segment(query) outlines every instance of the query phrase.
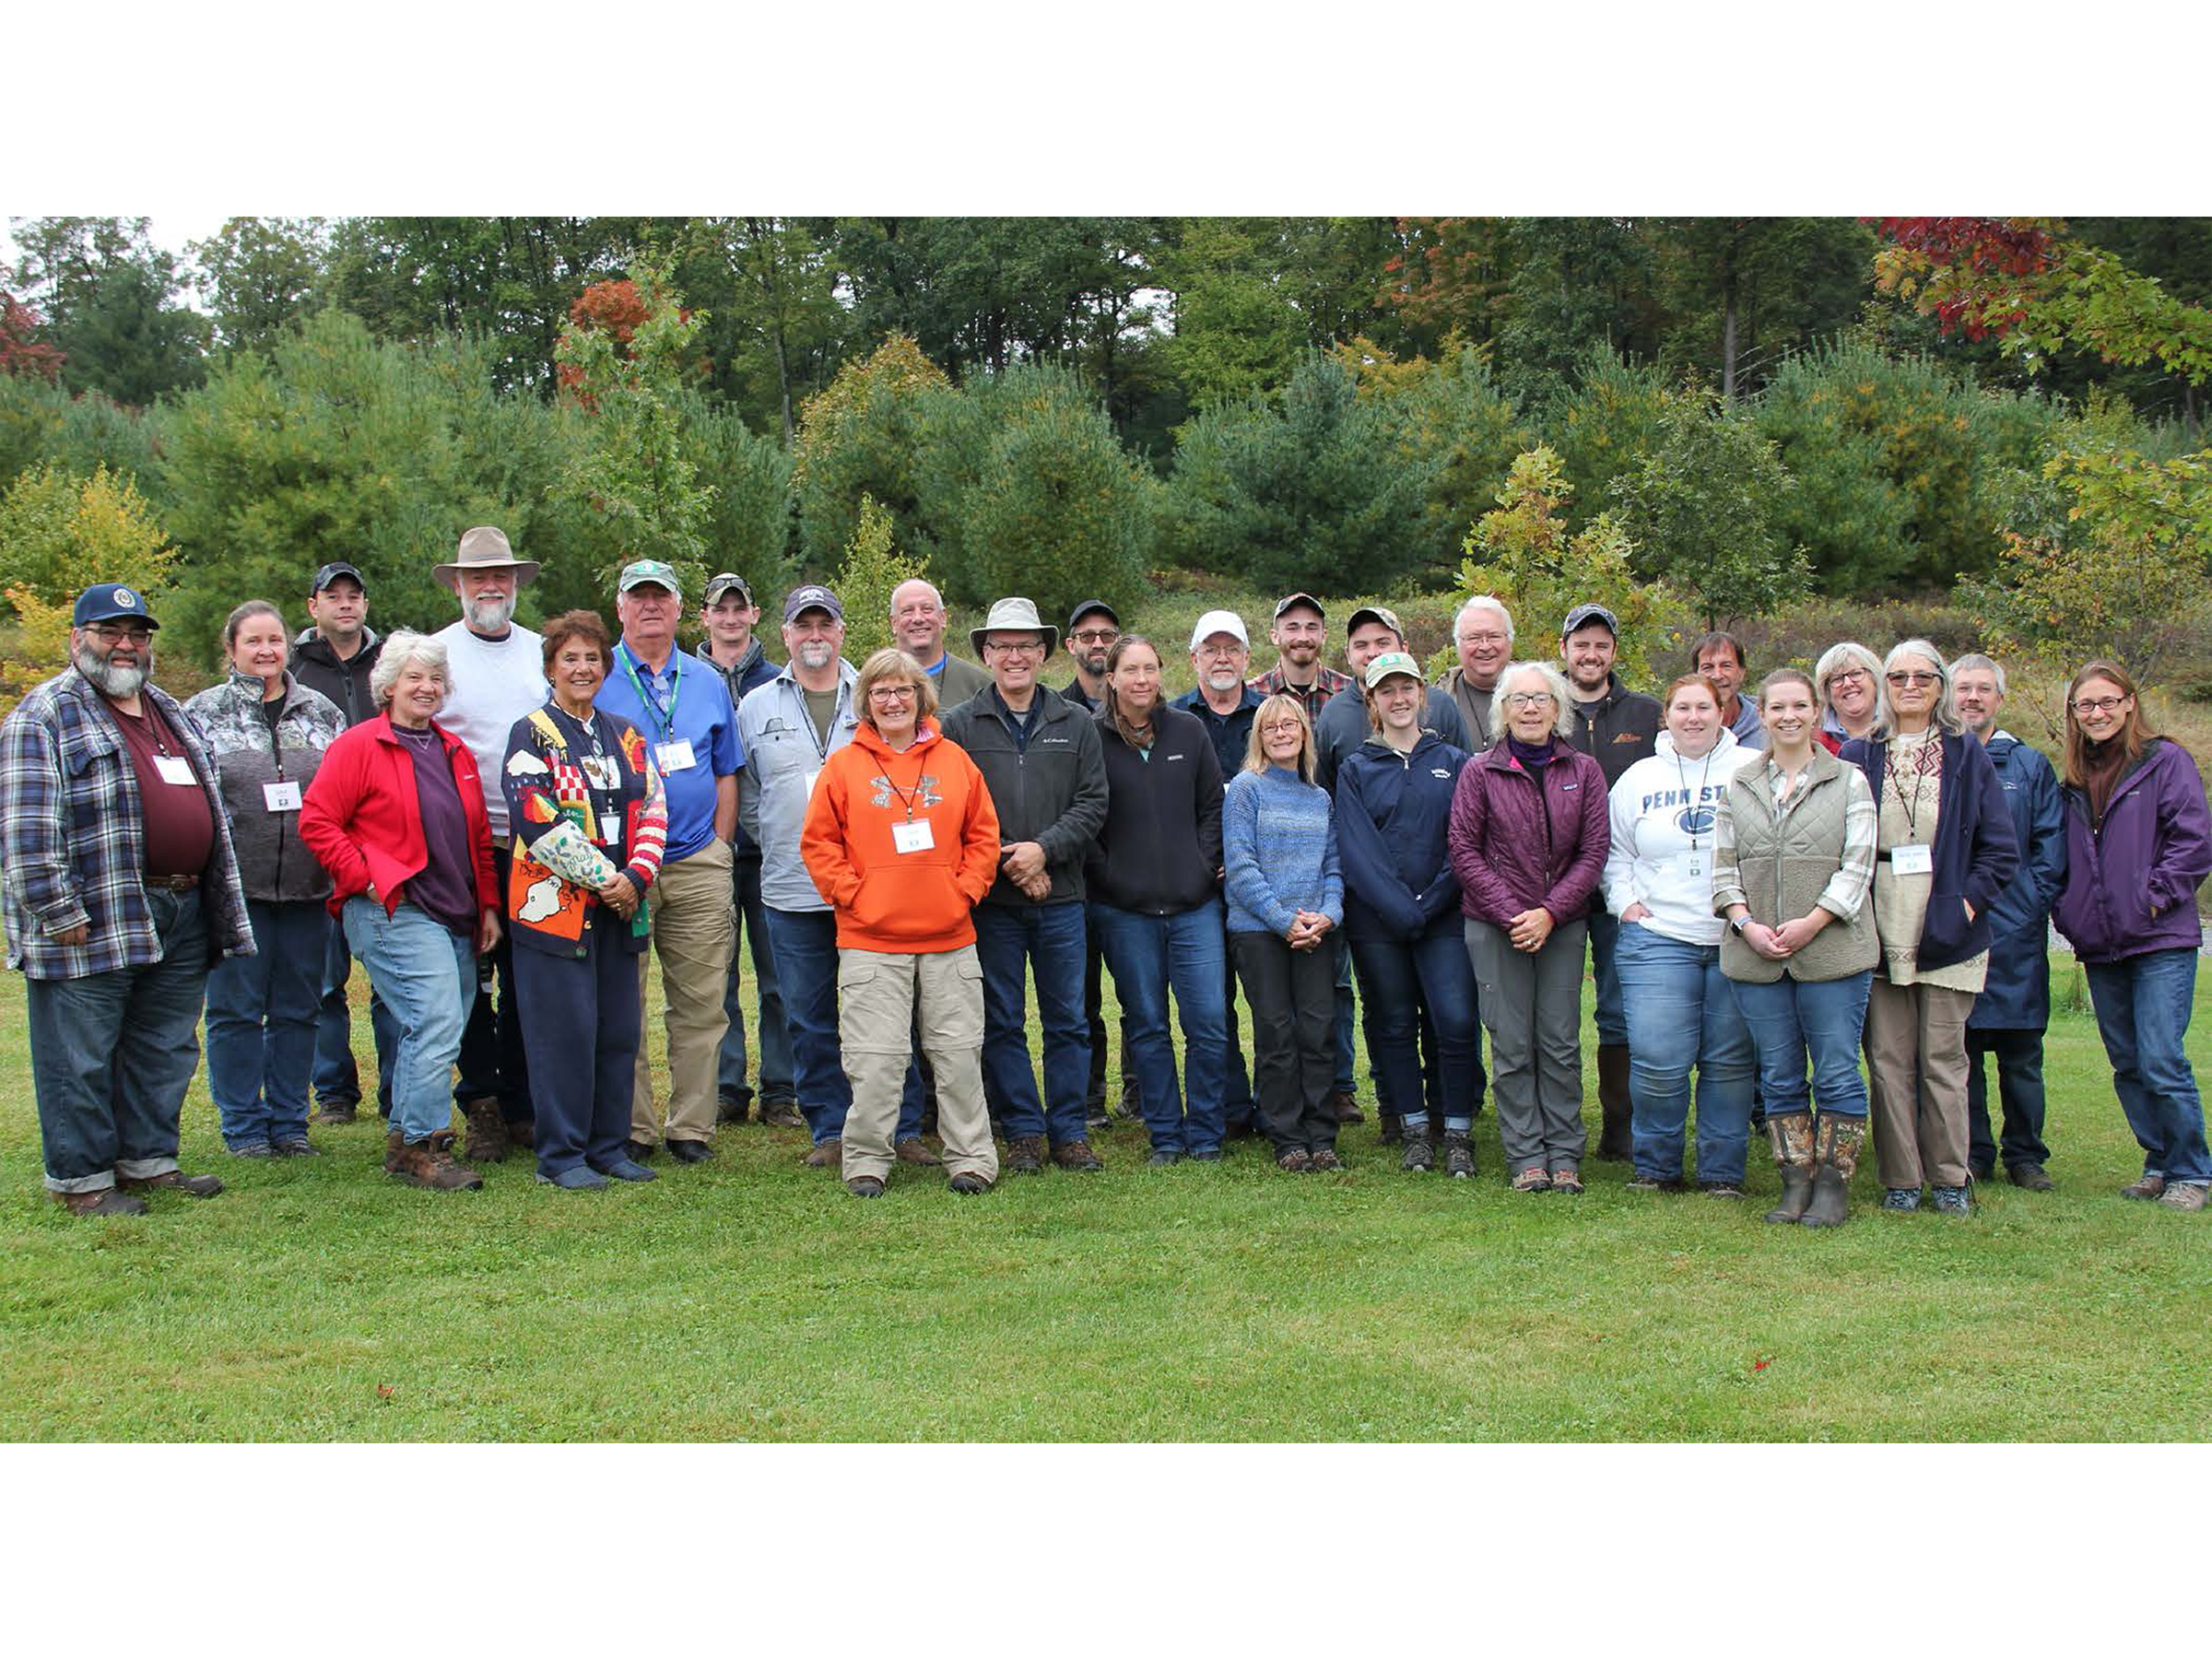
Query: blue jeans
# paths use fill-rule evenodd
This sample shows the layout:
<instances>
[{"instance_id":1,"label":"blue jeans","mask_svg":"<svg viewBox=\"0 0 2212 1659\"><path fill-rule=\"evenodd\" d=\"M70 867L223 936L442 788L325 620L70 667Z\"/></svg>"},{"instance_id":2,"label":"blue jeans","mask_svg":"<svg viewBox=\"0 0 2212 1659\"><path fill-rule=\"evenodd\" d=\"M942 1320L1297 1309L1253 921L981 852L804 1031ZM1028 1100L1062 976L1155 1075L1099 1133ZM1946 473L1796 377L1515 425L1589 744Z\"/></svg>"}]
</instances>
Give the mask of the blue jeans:
<instances>
[{"instance_id":1,"label":"blue jeans","mask_svg":"<svg viewBox=\"0 0 2212 1659\"><path fill-rule=\"evenodd\" d=\"M1735 994L1719 968L1719 947L1698 946L1631 923L1619 925L1612 959L1625 1005L1634 1168L1639 1175L1670 1181L1682 1178L1691 1068L1696 1065L1697 1179L1739 1186L1745 1176L1756 1062L1752 1041Z\"/></svg>"},{"instance_id":2,"label":"blue jeans","mask_svg":"<svg viewBox=\"0 0 2212 1659\"><path fill-rule=\"evenodd\" d=\"M313 1091L320 1105L359 1105L361 1098L358 1066L351 1046L350 1016L347 990L353 960L342 924L334 917L330 925L312 1077ZM371 991L370 1018L378 1071L378 1109L388 1118L391 1111L391 1065L398 1036L397 1023L379 994Z\"/></svg>"},{"instance_id":3,"label":"blue jeans","mask_svg":"<svg viewBox=\"0 0 2212 1659\"><path fill-rule=\"evenodd\" d=\"M176 1171L181 1103L199 1058L196 1032L208 970L206 930L199 891L178 893L156 888L145 894L164 954L159 962L63 980L26 979L31 1065L48 1191L80 1194L112 1189L118 1178L143 1179Z\"/></svg>"},{"instance_id":4,"label":"blue jeans","mask_svg":"<svg viewBox=\"0 0 2212 1659\"><path fill-rule=\"evenodd\" d=\"M816 1145L841 1138L853 1097L840 1046L837 982L839 959L833 912L790 912L764 906L762 912L777 970L791 1042L796 1100ZM910 1061L894 1138L902 1142L920 1136L924 1097L918 1067Z\"/></svg>"},{"instance_id":5,"label":"blue jeans","mask_svg":"<svg viewBox=\"0 0 2212 1659\"><path fill-rule=\"evenodd\" d=\"M1862 1033L1873 971L1869 970L1830 982L1798 982L1785 975L1774 982L1730 982L1757 1053L1760 1091L1768 1117L1806 1112L1816 1100L1820 1111L1846 1117L1865 1117L1869 1100L1859 1066ZM1808 1102L1806 1070L1808 1051L1812 1068L1811 1098Z\"/></svg>"},{"instance_id":6,"label":"blue jeans","mask_svg":"<svg viewBox=\"0 0 2212 1659\"><path fill-rule=\"evenodd\" d=\"M247 900L256 955L226 959L210 969L206 988L206 1047L210 1095L218 1111L223 1139L230 1148L306 1138L310 1078L314 1058L324 971L335 924L321 900Z\"/></svg>"},{"instance_id":7,"label":"blue jeans","mask_svg":"<svg viewBox=\"0 0 2212 1659\"><path fill-rule=\"evenodd\" d=\"M771 945L768 935L760 888L761 858L739 853L733 860L736 906L735 914L741 949L747 942L759 994L759 1100L768 1103L794 1101L794 1065L791 1039ZM734 949L725 999L728 1030L719 1053L717 1092L722 1098L749 1102L755 1092L748 1085L747 1036L739 999L739 957Z\"/></svg>"},{"instance_id":8,"label":"blue jeans","mask_svg":"<svg viewBox=\"0 0 2212 1659\"><path fill-rule=\"evenodd\" d=\"M1088 918L1110 965L1121 1004L1152 1149L1188 1152L1218 1150L1225 1134L1223 1098L1226 1084L1223 906L1214 899L1195 909L1161 917L1093 902ZM1187 1088L1188 1112L1177 1081L1168 1020L1168 994L1171 988L1184 1040L1183 1083Z\"/></svg>"},{"instance_id":9,"label":"blue jeans","mask_svg":"<svg viewBox=\"0 0 2212 1659\"><path fill-rule=\"evenodd\" d=\"M2083 963L2098 1022L2114 1075L2114 1088L2130 1127L2145 1153L2145 1173L2162 1175L2169 1183L2212 1182L2212 1159L2208 1159L2201 1096L2183 1045L2192 1011L2198 952L2185 947L2156 950L2108 963Z\"/></svg>"},{"instance_id":10,"label":"blue jeans","mask_svg":"<svg viewBox=\"0 0 2212 1659\"><path fill-rule=\"evenodd\" d=\"M998 1099L1008 1139L1045 1136L1053 1147L1087 1138L1084 1101L1089 1064L1089 1034L1083 1008L1085 905L1072 902L1014 906L984 902L974 909L977 953L984 976L983 1074ZM1025 970L1033 969L1041 1029L1044 1094L1041 1103L1027 1045Z\"/></svg>"},{"instance_id":11,"label":"blue jeans","mask_svg":"<svg viewBox=\"0 0 2212 1659\"><path fill-rule=\"evenodd\" d=\"M1630 1042L1624 1008L1623 987L1617 965L1617 945L1623 929L1619 921L1603 909L1600 903L1594 902L1588 914L1590 954L1595 983L1595 1026L1599 1045L1619 1045Z\"/></svg>"},{"instance_id":12,"label":"blue jeans","mask_svg":"<svg viewBox=\"0 0 2212 1659\"><path fill-rule=\"evenodd\" d=\"M418 1144L452 1124L453 1102L451 1077L477 988L477 964L471 940L454 933L411 902L402 901L389 917L381 903L359 895L345 901L342 918L347 942L396 1018L401 1031L394 1053L394 1124L408 1144Z\"/></svg>"},{"instance_id":13,"label":"blue jeans","mask_svg":"<svg viewBox=\"0 0 2212 1659\"><path fill-rule=\"evenodd\" d=\"M1427 1115L1418 1049L1422 1012L1425 1007L1435 1031L1434 1061L1441 1089L1441 1111L1449 1127L1466 1127L1479 1112L1487 1080L1480 1057L1476 982L1457 912L1448 912L1423 938L1410 943L1359 939L1349 943L1366 1007L1371 1060L1380 1088L1407 1115Z\"/></svg>"}]
</instances>

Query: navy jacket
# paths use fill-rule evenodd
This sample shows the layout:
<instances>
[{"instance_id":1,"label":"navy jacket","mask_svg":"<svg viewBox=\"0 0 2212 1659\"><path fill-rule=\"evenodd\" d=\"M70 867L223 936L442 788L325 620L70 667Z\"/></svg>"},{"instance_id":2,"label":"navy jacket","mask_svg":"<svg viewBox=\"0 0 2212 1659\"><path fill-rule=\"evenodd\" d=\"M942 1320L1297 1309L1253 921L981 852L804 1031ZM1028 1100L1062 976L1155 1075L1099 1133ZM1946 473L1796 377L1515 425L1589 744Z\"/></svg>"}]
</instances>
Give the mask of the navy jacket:
<instances>
[{"instance_id":1,"label":"navy jacket","mask_svg":"<svg viewBox=\"0 0 2212 1659\"><path fill-rule=\"evenodd\" d=\"M1241 704L1227 716L1218 715L1206 705L1202 688L1195 688L1172 701L1171 706L1193 713L1203 724L1215 748L1224 783L1243 769L1254 713L1265 698L1246 686Z\"/></svg>"},{"instance_id":2,"label":"navy jacket","mask_svg":"<svg viewBox=\"0 0 2212 1659\"><path fill-rule=\"evenodd\" d=\"M2058 781L2049 760L2030 746L2001 731L1991 737L1986 749L2004 790L2021 861L1990 910L1992 951L1985 985L1967 1023L1974 1029L2041 1031L2049 1023L2049 926L2051 912L2065 883L2067 855L2065 814Z\"/></svg>"},{"instance_id":3,"label":"navy jacket","mask_svg":"<svg viewBox=\"0 0 2212 1659\"><path fill-rule=\"evenodd\" d=\"M1368 740L1371 731L1366 703L1358 683L1340 692L1326 704L1315 724L1315 781L1335 794L1340 766ZM1420 724L1449 745L1465 752L1468 746L1465 722L1455 700L1448 693L1430 687Z\"/></svg>"},{"instance_id":4,"label":"navy jacket","mask_svg":"<svg viewBox=\"0 0 2212 1659\"><path fill-rule=\"evenodd\" d=\"M1347 938L1412 943L1436 928L1458 929L1460 886L1448 857L1448 828L1457 777L1468 753L1424 729L1410 754L1403 756L1374 736L1344 759L1336 774L1335 825L1346 894L1345 926Z\"/></svg>"},{"instance_id":5,"label":"navy jacket","mask_svg":"<svg viewBox=\"0 0 2212 1659\"><path fill-rule=\"evenodd\" d=\"M1123 910L1159 917L1194 910L1219 895L1223 853L1221 822L1224 783L1213 748L1198 718L1167 706L1155 714L1156 733L1148 759L1127 743L1102 711L1093 717L1099 731L1108 787L1107 814L1087 859L1087 886L1089 899Z\"/></svg>"},{"instance_id":6,"label":"navy jacket","mask_svg":"<svg viewBox=\"0 0 2212 1659\"><path fill-rule=\"evenodd\" d=\"M1980 740L1967 735L1941 734L1943 788L1933 855L1933 883L1916 957L1918 969L1932 971L1963 961L1991 947L1993 907L2018 865L2018 854L2005 793L1994 764ZM1853 738L1842 745L1840 759L1862 767L1879 808L1887 759L1887 742ZM1975 912L1970 922L1966 905Z\"/></svg>"}]
</instances>

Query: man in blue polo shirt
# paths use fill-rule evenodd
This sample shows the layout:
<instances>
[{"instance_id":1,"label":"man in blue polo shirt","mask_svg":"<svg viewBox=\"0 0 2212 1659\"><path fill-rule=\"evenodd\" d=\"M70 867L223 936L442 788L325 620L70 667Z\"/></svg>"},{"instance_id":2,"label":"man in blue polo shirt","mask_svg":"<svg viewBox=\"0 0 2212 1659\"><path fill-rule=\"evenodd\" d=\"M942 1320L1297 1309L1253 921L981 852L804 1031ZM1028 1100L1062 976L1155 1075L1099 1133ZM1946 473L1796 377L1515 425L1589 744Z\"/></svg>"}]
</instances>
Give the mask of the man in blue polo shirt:
<instances>
[{"instance_id":1,"label":"man in blue polo shirt","mask_svg":"<svg viewBox=\"0 0 2212 1659\"><path fill-rule=\"evenodd\" d=\"M716 1119L719 1050L728 1029L724 1000L733 966L734 838L738 821L737 773L743 764L734 708L723 675L675 645L682 607L678 576L667 563L645 559L627 565L619 576L617 609L622 631L597 707L633 726L650 747L667 793L668 818L665 855L652 893L652 948L640 959L640 996L644 1002L650 960L661 959L671 1088L665 1135L672 1156L688 1163L709 1159ZM633 1159L647 1157L658 1137L646 1041L641 1040L636 1065L629 1150Z\"/></svg>"}]
</instances>

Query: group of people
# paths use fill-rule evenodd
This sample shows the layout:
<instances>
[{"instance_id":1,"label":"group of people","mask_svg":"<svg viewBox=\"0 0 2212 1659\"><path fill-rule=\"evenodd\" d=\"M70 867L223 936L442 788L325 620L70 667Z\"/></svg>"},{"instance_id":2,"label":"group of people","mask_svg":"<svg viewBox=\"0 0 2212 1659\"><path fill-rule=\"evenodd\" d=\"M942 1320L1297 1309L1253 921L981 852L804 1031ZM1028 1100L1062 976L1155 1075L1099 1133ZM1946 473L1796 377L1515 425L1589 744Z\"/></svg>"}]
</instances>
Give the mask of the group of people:
<instances>
[{"instance_id":1,"label":"group of people","mask_svg":"<svg viewBox=\"0 0 2212 1659\"><path fill-rule=\"evenodd\" d=\"M151 683L157 621L128 585L92 586L76 605L70 662L0 726L8 964L24 969L47 1187L78 1214L138 1213L147 1187L211 1196L221 1181L180 1171L178 1121L204 1010L209 1088L233 1156L314 1156L309 1127L360 1110L346 986L354 961L367 972L388 1173L426 1189L467 1190L516 1146L564 1190L655 1179L650 1159L708 1159L718 1124L747 1117L809 1130L807 1161L870 1198L904 1167L942 1168L953 1193L987 1193L1004 1171L1102 1169L1091 1135L1106 1120L1104 976L1120 1001L1124 1110L1143 1116L1153 1166L1218 1159L1230 1135L1261 1134L1287 1172L1340 1169L1339 1128L1358 1119L1351 1027L1363 1019L1383 1135L1408 1173L1477 1174L1472 1129L1489 1094L1513 1191L1583 1192L1582 982L1595 971L1600 1156L1632 1162L1631 1191L1742 1197L1752 1127L1763 1123L1783 1182L1770 1222L1841 1223L1870 1120L1884 1207L1965 1212L1976 1178L2047 1191L2041 1057L2053 921L2083 961L2121 1102L2146 1158L2126 1195L2198 1210L2212 1179L2196 1084L2183 1050L2199 947L2194 892L2212 867L2212 823L2191 757L2149 729L2122 668L2092 662L2068 686L2062 771L2001 727L2003 668L1906 640L1882 657L1853 641L1749 687L1743 642L1713 632L1657 699L1621 685L1615 616L1589 603L1564 618L1557 655L1519 657L1507 606L1477 595L1455 618L1456 665L1431 687L1389 608L1353 610L1334 670L1323 602L1292 593L1269 618L1277 664L1254 677L1244 619L1209 611L1187 642L1194 689L1170 700L1162 650L1093 599L1066 619L1071 681L1043 683L1064 633L1024 597L1000 599L955 656L941 594L917 580L891 595L892 646L849 664L839 595L807 583L782 600L782 667L766 658L752 588L733 572L707 583L688 652L681 577L651 559L620 571L614 633L589 609L521 628L514 602L539 567L481 525L436 570L461 615L439 633L371 630L361 571L341 561L314 572L299 637L267 601L241 604L224 625L229 678L181 705ZM657 1112L648 1065L647 978L660 960L670 1088ZM737 1000L747 929L759 1006L755 1068ZM2002 1131L1991 1131L1981 1070L1994 1054ZM1026 1000L1035 984L1042 1052L1032 1065ZM1237 1037L1240 992L1254 1030L1249 1072Z\"/></svg>"}]
</instances>

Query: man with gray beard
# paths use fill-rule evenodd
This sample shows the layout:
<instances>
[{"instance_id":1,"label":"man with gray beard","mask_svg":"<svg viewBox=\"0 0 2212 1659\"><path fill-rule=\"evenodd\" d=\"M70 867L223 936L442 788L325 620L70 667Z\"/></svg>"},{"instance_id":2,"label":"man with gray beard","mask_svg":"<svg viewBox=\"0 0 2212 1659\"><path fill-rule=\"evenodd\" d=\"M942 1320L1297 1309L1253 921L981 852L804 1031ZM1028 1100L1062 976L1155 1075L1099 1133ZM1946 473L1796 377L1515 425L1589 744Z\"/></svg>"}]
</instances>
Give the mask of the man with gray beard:
<instances>
[{"instance_id":1,"label":"man with gray beard","mask_svg":"<svg viewBox=\"0 0 2212 1659\"><path fill-rule=\"evenodd\" d=\"M70 670L36 687L0 727L0 910L5 912L8 964L26 973L32 1077L49 1192L74 1215L143 1215L145 1190L208 1198L223 1189L216 1176L182 1174L177 1160L181 1103L199 1059L195 1033L212 961L255 951L215 767L198 724L151 681L155 621L136 590L110 582L86 590L73 611Z\"/></svg>"}]
</instances>

